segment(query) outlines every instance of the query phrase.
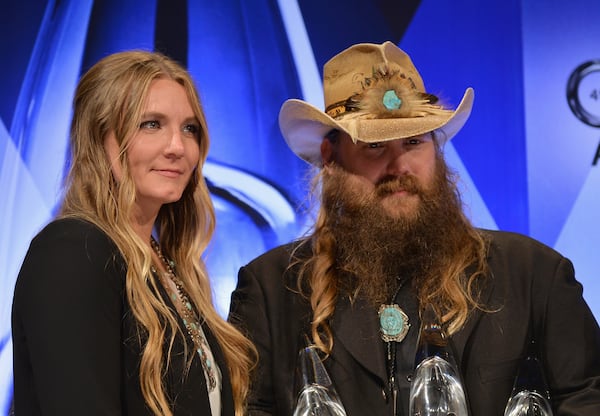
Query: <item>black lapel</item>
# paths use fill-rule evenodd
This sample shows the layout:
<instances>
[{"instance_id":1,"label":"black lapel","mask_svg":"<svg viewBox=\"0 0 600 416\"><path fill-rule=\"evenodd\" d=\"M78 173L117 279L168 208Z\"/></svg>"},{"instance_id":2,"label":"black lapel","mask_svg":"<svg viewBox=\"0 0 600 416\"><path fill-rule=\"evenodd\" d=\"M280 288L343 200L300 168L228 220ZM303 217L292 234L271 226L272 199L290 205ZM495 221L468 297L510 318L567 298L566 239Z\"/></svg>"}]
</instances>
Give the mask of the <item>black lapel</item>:
<instances>
[{"instance_id":1,"label":"black lapel","mask_svg":"<svg viewBox=\"0 0 600 416\"><path fill-rule=\"evenodd\" d=\"M386 371L384 344L379 335L379 323L377 312L364 301L360 300L351 303L347 295L338 300L332 324L332 328L334 336L334 343L337 342L351 354L354 359L366 369L381 379L383 384L387 378Z\"/></svg>"},{"instance_id":2,"label":"black lapel","mask_svg":"<svg viewBox=\"0 0 600 416\"><path fill-rule=\"evenodd\" d=\"M470 337L477 326L481 318L486 312L479 309L475 309L470 314L465 324L462 329L452 336L452 341L455 357L460 367L461 365L465 348L468 343ZM494 307L491 302L494 286L493 275L490 270L485 277L481 278L481 282L479 284L479 301L482 306L490 308L493 310ZM466 271L468 277L474 270L474 268L470 267Z\"/></svg>"}]
</instances>

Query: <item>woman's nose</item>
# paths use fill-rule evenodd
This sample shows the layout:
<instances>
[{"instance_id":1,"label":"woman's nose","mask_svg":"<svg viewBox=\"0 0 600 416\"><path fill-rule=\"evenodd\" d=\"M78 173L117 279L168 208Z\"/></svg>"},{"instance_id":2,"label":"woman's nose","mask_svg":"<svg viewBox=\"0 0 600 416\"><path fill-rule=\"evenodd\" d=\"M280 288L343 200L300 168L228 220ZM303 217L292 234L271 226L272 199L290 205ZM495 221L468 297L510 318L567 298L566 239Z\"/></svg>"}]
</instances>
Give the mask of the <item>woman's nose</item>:
<instances>
[{"instance_id":1,"label":"woman's nose","mask_svg":"<svg viewBox=\"0 0 600 416\"><path fill-rule=\"evenodd\" d=\"M182 132L178 130L174 130L170 136L169 141L165 150L167 154L176 157L181 157L184 152L184 147L182 135Z\"/></svg>"}]
</instances>

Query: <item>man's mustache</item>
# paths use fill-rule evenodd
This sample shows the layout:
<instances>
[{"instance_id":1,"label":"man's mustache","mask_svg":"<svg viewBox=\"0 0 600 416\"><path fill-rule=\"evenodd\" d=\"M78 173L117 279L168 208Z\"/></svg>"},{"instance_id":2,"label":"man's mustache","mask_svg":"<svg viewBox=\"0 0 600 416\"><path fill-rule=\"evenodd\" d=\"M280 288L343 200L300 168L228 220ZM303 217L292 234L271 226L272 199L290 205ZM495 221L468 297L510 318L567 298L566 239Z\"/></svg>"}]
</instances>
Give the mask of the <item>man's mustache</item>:
<instances>
[{"instance_id":1,"label":"man's mustache","mask_svg":"<svg viewBox=\"0 0 600 416\"><path fill-rule=\"evenodd\" d=\"M380 179L375 185L375 192L378 197L384 197L395 192L404 191L410 194L422 195L423 190L415 176L409 175L405 175L399 176L389 175Z\"/></svg>"}]
</instances>

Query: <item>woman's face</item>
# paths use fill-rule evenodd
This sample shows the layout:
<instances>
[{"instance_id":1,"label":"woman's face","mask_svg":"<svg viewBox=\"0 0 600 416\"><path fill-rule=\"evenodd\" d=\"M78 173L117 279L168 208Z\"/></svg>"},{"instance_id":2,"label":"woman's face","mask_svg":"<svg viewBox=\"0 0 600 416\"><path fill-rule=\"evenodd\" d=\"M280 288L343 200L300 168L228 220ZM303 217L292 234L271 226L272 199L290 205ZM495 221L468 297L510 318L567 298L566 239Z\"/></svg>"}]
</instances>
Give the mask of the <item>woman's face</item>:
<instances>
[{"instance_id":1,"label":"woman's face","mask_svg":"<svg viewBox=\"0 0 600 416\"><path fill-rule=\"evenodd\" d=\"M200 124L195 115L190 104L184 87L171 79L156 79L150 86L142 114L142 120L127 150L127 163L136 188L136 204L143 214L152 216L157 214L162 205L179 200L193 173L199 162L200 146ZM119 146L113 132L106 137L104 146L111 164L114 177L119 182L122 177L122 171L118 160Z\"/></svg>"}]
</instances>

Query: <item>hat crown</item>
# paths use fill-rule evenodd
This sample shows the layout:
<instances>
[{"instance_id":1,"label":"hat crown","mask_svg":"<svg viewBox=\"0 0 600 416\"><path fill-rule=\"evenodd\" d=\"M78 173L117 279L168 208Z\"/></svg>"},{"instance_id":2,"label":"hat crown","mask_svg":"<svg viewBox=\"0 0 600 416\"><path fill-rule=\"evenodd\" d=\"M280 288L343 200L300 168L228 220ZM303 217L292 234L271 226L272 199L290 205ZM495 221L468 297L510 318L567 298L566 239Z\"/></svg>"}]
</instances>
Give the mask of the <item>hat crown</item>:
<instances>
[{"instance_id":1,"label":"hat crown","mask_svg":"<svg viewBox=\"0 0 600 416\"><path fill-rule=\"evenodd\" d=\"M365 84L378 68L386 67L395 69L401 77L408 79L417 91L424 93L425 89L422 79L408 55L391 42L387 41L382 44L363 43L355 45L341 52L329 60L323 67L323 87L325 108L342 101L346 100L350 97L361 92L364 88Z\"/></svg>"}]
</instances>

